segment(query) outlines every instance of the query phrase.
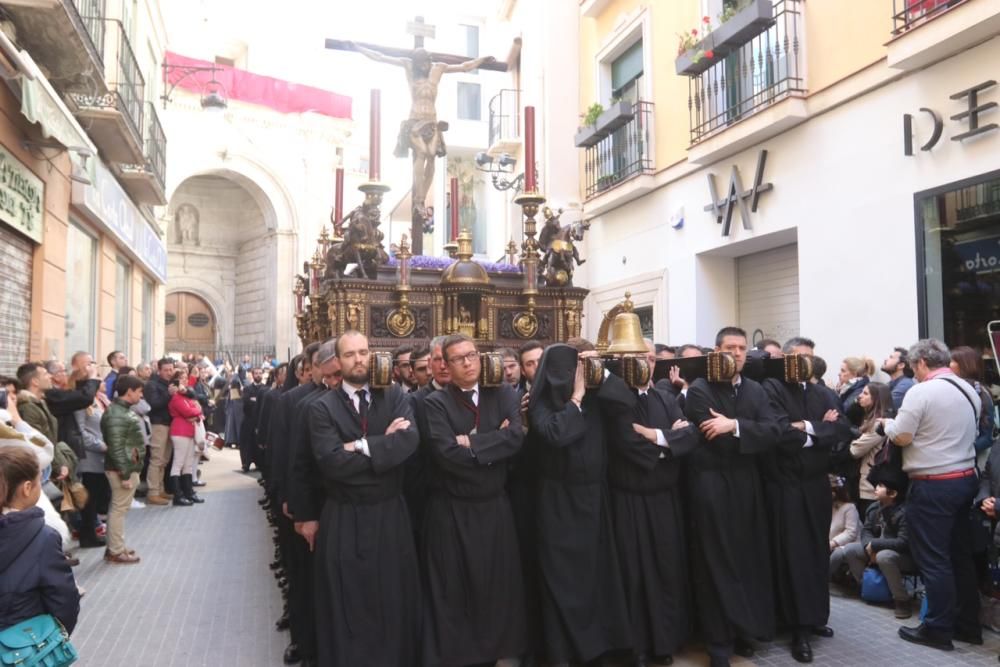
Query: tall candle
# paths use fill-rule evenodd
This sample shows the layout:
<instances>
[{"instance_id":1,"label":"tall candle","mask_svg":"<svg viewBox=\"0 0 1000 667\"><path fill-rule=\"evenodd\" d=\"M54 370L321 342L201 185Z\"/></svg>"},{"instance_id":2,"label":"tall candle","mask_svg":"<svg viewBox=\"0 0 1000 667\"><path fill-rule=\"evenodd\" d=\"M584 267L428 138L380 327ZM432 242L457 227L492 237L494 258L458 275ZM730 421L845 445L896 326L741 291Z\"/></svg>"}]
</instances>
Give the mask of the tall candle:
<instances>
[{"instance_id":1,"label":"tall candle","mask_svg":"<svg viewBox=\"0 0 1000 667\"><path fill-rule=\"evenodd\" d=\"M459 234L459 207L458 184L458 179L454 177L450 179L450 204L451 226L451 240L456 240Z\"/></svg>"},{"instance_id":2,"label":"tall candle","mask_svg":"<svg viewBox=\"0 0 1000 667\"><path fill-rule=\"evenodd\" d=\"M369 153L369 181L379 181L380 177L380 89L372 89L370 92L370 130Z\"/></svg>"},{"instance_id":3,"label":"tall candle","mask_svg":"<svg viewBox=\"0 0 1000 667\"><path fill-rule=\"evenodd\" d=\"M536 192L535 155L535 110L533 106L526 106L524 110L525 127L524 158L524 172L525 176L524 180L525 192L532 193Z\"/></svg>"},{"instance_id":4,"label":"tall candle","mask_svg":"<svg viewBox=\"0 0 1000 667\"><path fill-rule=\"evenodd\" d=\"M344 170L342 166L337 166L335 174L335 201L334 214L335 236L341 236L343 211Z\"/></svg>"}]
</instances>

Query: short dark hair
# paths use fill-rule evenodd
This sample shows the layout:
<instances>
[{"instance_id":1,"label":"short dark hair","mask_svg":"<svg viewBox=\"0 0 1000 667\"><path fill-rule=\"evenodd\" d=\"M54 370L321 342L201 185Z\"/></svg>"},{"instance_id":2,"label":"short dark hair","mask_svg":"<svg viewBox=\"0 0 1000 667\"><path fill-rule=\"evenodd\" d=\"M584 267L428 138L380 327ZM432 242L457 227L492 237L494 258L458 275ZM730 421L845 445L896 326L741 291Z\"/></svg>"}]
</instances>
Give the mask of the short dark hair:
<instances>
[{"instance_id":1,"label":"short dark hair","mask_svg":"<svg viewBox=\"0 0 1000 667\"><path fill-rule=\"evenodd\" d=\"M578 352L591 351L596 350L595 345L590 341L581 337L575 337L567 339L566 344L575 348Z\"/></svg>"},{"instance_id":2,"label":"short dark hair","mask_svg":"<svg viewBox=\"0 0 1000 667\"><path fill-rule=\"evenodd\" d=\"M15 377L2 376L4 377L0 377L0 387L5 387L8 385L13 385L15 393L16 393L23 389L23 388L19 380Z\"/></svg>"},{"instance_id":3,"label":"short dark hair","mask_svg":"<svg viewBox=\"0 0 1000 667\"><path fill-rule=\"evenodd\" d=\"M393 349L392 354L392 358L394 362L397 361L400 356L407 354L412 354L413 350L413 346L409 344L402 344Z\"/></svg>"},{"instance_id":4,"label":"short dark hair","mask_svg":"<svg viewBox=\"0 0 1000 667\"><path fill-rule=\"evenodd\" d=\"M660 343L654 343L654 351L657 355L663 352L668 352L675 355L675 348L672 346Z\"/></svg>"},{"instance_id":5,"label":"short dark hair","mask_svg":"<svg viewBox=\"0 0 1000 667\"><path fill-rule=\"evenodd\" d=\"M510 347L497 348L496 353L500 355L501 359L513 358L519 361L520 359L519 355Z\"/></svg>"},{"instance_id":6,"label":"short dark hair","mask_svg":"<svg viewBox=\"0 0 1000 667\"><path fill-rule=\"evenodd\" d=\"M163 357L157 361L157 369L162 370L165 366L169 365L173 365L177 362L171 357Z\"/></svg>"},{"instance_id":7,"label":"short dark hair","mask_svg":"<svg viewBox=\"0 0 1000 667\"><path fill-rule=\"evenodd\" d=\"M18 367L16 371L17 379L24 388L28 388L32 379L34 379L38 374L39 370L44 368L44 366L37 362L28 362Z\"/></svg>"},{"instance_id":8,"label":"short dark hair","mask_svg":"<svg viewBox=\"0 0 1000 667\"><path fill-rule=\"evenodd\" d=\"M982 355L972 348L968 346L959 346L951 350L951 359L958 367L958 375L968 381L980 381L983 377L983 370Z\"/></svg>"},{"instance_id":9,"label":"short dark hair","mask_svg":"<svg viewBox=\"0 0 1000 667\"><path fill-rule=\"evenodd\" d=\"M827 363L824 358L817 356L812 356L813 376L816 380L821 381L826 373L828 368Z\"/></svg>"},{"instance_id":10,"label":"short dark hair","mask_svg":"<svg viewBox=\"0 0 1000 667\"><path fill-rule=\"evenodd\" d=\"M781 348L781 344L777 340L770 338L764 338L757 342L754 347L760 351L764 351L766 347L771 346L775 346Z\"/></svg>"},{"instance_id":11,"label":"short dark hair","mask_svg":"<svg viewBox=\"0 0 1000 667\"><path fill-rule=\"evenodd\" d=\"M684 344L676 348L675 353L676 357L682 357L685 352L690 349L694 349L698 350L700 354L704 353L702 347L696 344Z\"/></svg>"},{"instance_id":12,"label":"short dark hair","mask_svg":"<svg viewBox=\"0 0 1000 667\"><path fill-rule=\"evenodd\" d=\"M442 342L441 346L443 359L447 362L449 360L447 350L453 346L465 342L469 342L475 344L475 340L464 334L453 334L447 336Z\"/></svg>"},{"instance_id":13,"label":"short dark hair","mask_svg":"<svg viewBox=\"0 0 1000 667\"><path fill-rule=\"evenodd\" d=\"M898 363L904 364L903 372L906 377L910 378L914 378L914 372L909 361L909 353L908 349L901 347L895 347L893 350L899 354Z\"/></svg>"},{"instance_id":14,"label":"short dark hair","mask_svg":"<svg viewBox=\"0 0 1000 667\"><path fill-rule=\"evenodd\" d=\"M792 348L802 346L810 348L811 350L815 350L816 344L812 339L804 337L798 336L797 337L793 337L786 341L783 347L783 352L787 354L791 353Z\"/></svg>"},{"instance_id":15,"label":"short dark hair","mask_svg":"<svg viewBox=\"0 0 1000 667\"><path fill-rule=\"evenodd\" d=\"M312 365L316 354L318 353L321 343L317 341L309 344L305 347L302 353L302 361L303 367L307 362L311 367Z\"/></svg>"},{"instance_id":16,"label":"short dark hair","mask_svg":"<svg viewBox=\"0 0 1000 667\"><path fill-rule=\"evenodd\" d=\"M431 349L429 345L418 345L420 346L415 346L411 354L411 362L418 359L422 359L431 356Z\"/></svg>"},{"instance_id":17,"label":"short dark hair","mask_svg":"<svg viewBox=\"0 0 1000 667\"><path fill-rule=\"evenodd\" d=\"M519 347L518 352L518 358L520 361L525 353L538 349L544 350L544 345L540 341L536 340L529 340L524 343Z\"/></svg>"},{"instance_id":18,"label":"short dark hair","mask_svg":"<svg viewBox=\"0 0 1000 667\"><path fill-rule=\"evenodd\" d=\"M737 336L742 337L746 340L749 340L746 332L744 329L734 326L726 326L719 330L715 339L715 346L719 348L722 344L724 338L728 336Z\"/></svg>"},{"instance_id":19,"label":"short dark hair","mask_svg":"<svg viewBox=\"0 0 1000 667\"><path fill-rule=\"evenodd\" d=\"M142 381L137 377L128 375L120 375L116 381L114 387L114 393L120 396L124 396L128 391L143 387L144 385Z\"/></svg>"},{"instance_id":20,"label":"short dark hair","mask_svg":"<svg viewBox=\"0 0 1000 667\"><path fill-rule=\"evenodd\" d=\"M135 370L132 366L123 366L117 371L119 376L127 375Z\"/></svg>"},{"instance_id":21,"label":"short dark hair","mask_svg":"<svg viewBox=\"0 0 1000 667\"><path fill-rule=\"evenodd\" d=\"M108 354L106 358L109 365L111 365L113 358L119 354L123 354L123 352L119 350L115 350Z\"/></svg>"}]
</instances>

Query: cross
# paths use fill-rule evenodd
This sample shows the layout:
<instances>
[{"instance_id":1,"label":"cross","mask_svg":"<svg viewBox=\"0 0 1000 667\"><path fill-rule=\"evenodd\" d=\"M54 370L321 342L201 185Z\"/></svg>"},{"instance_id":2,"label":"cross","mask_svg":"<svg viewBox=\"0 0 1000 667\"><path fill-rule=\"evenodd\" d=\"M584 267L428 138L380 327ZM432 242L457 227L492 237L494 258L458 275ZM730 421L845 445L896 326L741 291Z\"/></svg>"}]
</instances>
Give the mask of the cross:
<instances>
[{"instance_id":1,"label":"cross","mask_svg":"<svg viewBox=\"0 0 1000 667\"><path fill-rule=\"evenodd\" d=\"M424 38L428 37L432 39L435 37L435 26L425 24L424 17L418 15L412 22L407 23L407 33L414 36L414 49L420 48L424 48Z\"/></svg>"}]
</instances>

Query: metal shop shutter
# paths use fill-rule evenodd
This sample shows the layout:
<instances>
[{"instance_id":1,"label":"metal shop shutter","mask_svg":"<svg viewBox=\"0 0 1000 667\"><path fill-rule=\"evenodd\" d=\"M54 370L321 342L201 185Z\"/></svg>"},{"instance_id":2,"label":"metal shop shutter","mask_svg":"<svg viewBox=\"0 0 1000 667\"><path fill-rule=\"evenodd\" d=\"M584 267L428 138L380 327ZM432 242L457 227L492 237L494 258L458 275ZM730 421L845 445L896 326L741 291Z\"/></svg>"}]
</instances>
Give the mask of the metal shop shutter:
<instances>
[{"instance_id":1,"label":"metal shop shutter","mask_svg":"<svg viewBox=\"0 0 1000 667\"><path fill-rule=\"evenodd\" d=\"M737 260L738 303L738 320L751 338L751 344L762 338L772 338L782 342L799 333L799 285L797 251L797 243L740 257Z\"/></svg>"},{"instance_id":2,"label":"metal shop shutter","mask_svg":"<svg viewBox=\"0 0 1000 667\"><path fill-rule=\"evenodd\" d=\"M12 376L19 365L28 360L31 323L31 296L33 243L13 230L0 225L0 274L3 278L3 287L0 291L0 374Z\"/></svg>"}]
</instances>

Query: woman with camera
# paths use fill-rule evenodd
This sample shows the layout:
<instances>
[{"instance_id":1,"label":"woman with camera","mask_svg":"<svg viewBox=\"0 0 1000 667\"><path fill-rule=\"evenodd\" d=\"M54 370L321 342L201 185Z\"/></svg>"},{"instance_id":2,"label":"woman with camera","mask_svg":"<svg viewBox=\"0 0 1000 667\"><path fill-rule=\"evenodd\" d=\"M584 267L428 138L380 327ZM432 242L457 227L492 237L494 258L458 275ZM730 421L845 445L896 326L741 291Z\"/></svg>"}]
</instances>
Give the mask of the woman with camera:
<instances>
[{"instance_id":1,"label":"woman with camera","mask_svg":"<svg viewBox=\"0 0 1000 667\"><path fill-rule=\"evenodd\" d=\"M874 465L877 456L885 445L886 437L877 433L875 427L879 420L893 417L895 413L890 388L886 383L873 382L866 384L859 395L857 405L864 410L864 416L858 437L851 442L849 450L852 457L860 460L859 494L858 509L861 516L865 515L867 509L876 499L874 484L868 481L869 472Z\"/></svg>"},{"instance_id":2,"label":"woman with camera","mask_svg":"<svg viewBox=\"0 0 1000 667\"><path fill-rule=\"evenodd\" d=\"M174 453L171 477L176 492L172 501L174 505L185 506L205 502L194 492L193 477L199 454L196 444L196 434L200 427L204 438L203 415L201 406L188 385L188 371L184 369L176 372L171 382L177 389L167 406L171 417L170 435Z\"/></svg>"}]
</instances>

